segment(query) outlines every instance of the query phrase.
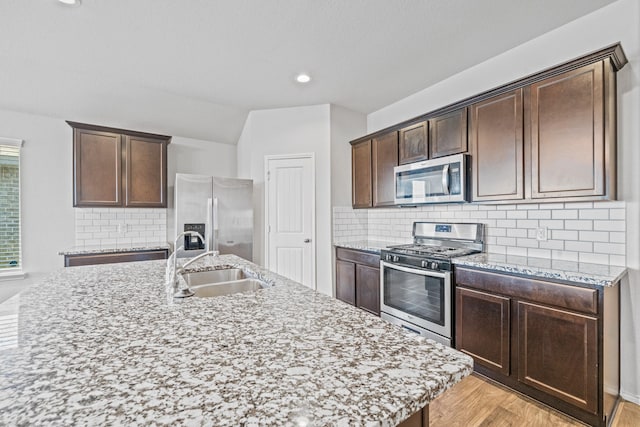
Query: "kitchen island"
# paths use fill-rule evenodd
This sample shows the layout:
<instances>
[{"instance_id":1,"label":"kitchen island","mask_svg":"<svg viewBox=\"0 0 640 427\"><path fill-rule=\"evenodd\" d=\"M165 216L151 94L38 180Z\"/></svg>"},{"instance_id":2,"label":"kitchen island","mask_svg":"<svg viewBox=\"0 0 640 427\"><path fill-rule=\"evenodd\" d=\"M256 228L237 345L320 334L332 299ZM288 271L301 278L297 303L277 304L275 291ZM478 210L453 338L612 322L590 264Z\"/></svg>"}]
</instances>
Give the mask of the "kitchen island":
<instances>
[{"instance_id":1,"label":"kitchen island","mask_svg":"<svg viewBox=\"0 0 640 427\"><path fill-rule=\"evenodd\" d=\"M138 424L239 426L278 425L392 426L401 423L472 371L472 359L458 351L406 332L371 315L229 254L193 264L193 271L237 267L270 285L255 292L208 298L193 297L178 301L168 297L165 287L165 262L157 261L65 268L0 305L0 315L10 320L8 329L16 338L0 349L0 425L134 425Z\"/></svg>"}]
</instances>

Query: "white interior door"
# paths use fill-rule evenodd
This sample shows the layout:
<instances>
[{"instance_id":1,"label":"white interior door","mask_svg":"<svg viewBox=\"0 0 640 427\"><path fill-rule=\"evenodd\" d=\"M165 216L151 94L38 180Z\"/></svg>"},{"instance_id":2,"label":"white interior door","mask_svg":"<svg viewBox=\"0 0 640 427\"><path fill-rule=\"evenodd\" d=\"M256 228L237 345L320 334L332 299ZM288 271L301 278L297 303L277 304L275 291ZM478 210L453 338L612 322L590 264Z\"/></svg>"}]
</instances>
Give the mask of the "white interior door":
<instances>
[{"instance_id":1,"label":"white interior door","mask_svg":"<svg viewBox=\"0 0 640 427\"><path fill-rule=\"evenodd\" d=\"M266 226L266 256L267 266L270 270L315 289L315 183L314 160L313 155L300 155L296 156L266 156L266 193L265 198Z\"/></svg>"}]
</instances>

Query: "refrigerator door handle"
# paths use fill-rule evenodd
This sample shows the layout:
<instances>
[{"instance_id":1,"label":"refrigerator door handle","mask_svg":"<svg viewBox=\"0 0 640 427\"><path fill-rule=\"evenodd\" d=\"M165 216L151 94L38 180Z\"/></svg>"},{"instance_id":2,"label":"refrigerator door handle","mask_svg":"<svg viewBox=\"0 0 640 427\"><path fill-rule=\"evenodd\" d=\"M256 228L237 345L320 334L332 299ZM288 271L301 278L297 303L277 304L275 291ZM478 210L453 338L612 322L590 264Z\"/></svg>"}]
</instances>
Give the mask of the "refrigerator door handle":
<instances>
[{"instance_id":1,"label":"refrigerator door handle","mask_svg":"<svg viewBox=\"0 0 640 427\"><path fill-rule=\"evenodd\" d=\"M213 247L212 237L213 239L212 220L213 210L212 203L212 199L208 197L207 201L207 205L205 238L205 251L210 251Z\"/></svg>"}]
</instances>

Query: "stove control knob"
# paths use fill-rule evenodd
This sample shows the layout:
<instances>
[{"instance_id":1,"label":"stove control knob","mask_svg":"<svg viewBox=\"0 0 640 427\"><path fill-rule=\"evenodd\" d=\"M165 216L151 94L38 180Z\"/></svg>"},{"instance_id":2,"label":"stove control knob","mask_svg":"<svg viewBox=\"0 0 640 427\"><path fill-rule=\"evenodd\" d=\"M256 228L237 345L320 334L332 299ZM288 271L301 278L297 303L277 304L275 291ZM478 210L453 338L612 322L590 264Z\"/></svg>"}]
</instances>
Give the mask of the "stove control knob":
<instances>
[{"instance_id":1,"label":"stove control knob","mask_svg":"<svg viewBox=\"0 0 640 427\"><path fill-rule=\"evenodd\" d=\"M399 257L397 256L393 256L392 259L393 262L397 262L399 261Z\"/></svg>"},{"instance_id":2,"label":"stove control knob","mask_svg":"<svg viewBox=\"0 0 640 427\"><path fill-rule=\"evenodd\" d=\"M391 259L391 255L387 254L385 256L385 260L388 261L392 260Z\"/></svg>"},{"instance_id":3,"label":"stove control knob","mask_svg":"<svg viewBox=\"0 0 640 427\"><path fill-rule=\"evenodd\" d=\"M421 267L424 268L428 268L428 262L424 260L422 261L421 262Z\"/></svg>"},{"instance_id":4,"label":"stove control knob","mask_svg":"<svg viewBox=\"0 0 640 427\"><path fill-rule=\"evenodd\" d=\"M436 262L431 262L430 264L430 268L434 270L438 270L439 268L439 264Z\"/></svg>"}]
</instances>

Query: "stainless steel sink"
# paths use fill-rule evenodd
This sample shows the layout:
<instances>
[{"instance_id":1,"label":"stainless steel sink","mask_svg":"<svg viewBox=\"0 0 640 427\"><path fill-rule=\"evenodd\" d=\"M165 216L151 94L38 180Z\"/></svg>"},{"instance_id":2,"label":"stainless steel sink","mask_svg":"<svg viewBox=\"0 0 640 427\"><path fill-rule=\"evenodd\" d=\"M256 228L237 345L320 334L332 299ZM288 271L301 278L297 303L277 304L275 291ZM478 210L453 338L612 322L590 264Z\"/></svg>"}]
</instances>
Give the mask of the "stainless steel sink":
<instances>
[{"instance_id":1,"label":"stainless steel sink","mask_svg":"<svg viewBox=\"0 0 640 427\"><path fill-rule=\"evenodd\" d=\"M246 278L242 269L232 268L230 269L226 269L207 271L189 273L183 274L183 277L189 287L192 288L200 285L220 283L223 282L235 281Z\"/></svg>"},{"instance_id":2,"label":"stainless steel sink","mask_svg":"<svg viewBox=\"0 0 640 427\"><path fill-rule=\"evenodd\" d=\"M254 292L266 286L262 281L250 278L246 278L238 280L226 282L204 284L190 287L195 294L196 297L212 297L232 294L244 292Z\"/></svg>"},{"instance_id":3,"label":"stainless steel sink","mask_svg":"<svg viewBox=\"0 0 640 427\"><path fill-rule=\"evenodd\" d=\"M190 289L194 292L196 297L212 297L243 292L254 292L261 288L265 287L265 283L259 280L251 278L247 278L241 269L233 268L227 269L197 272L183 274L183 277Z\"/></svg>"}]
</instances>

